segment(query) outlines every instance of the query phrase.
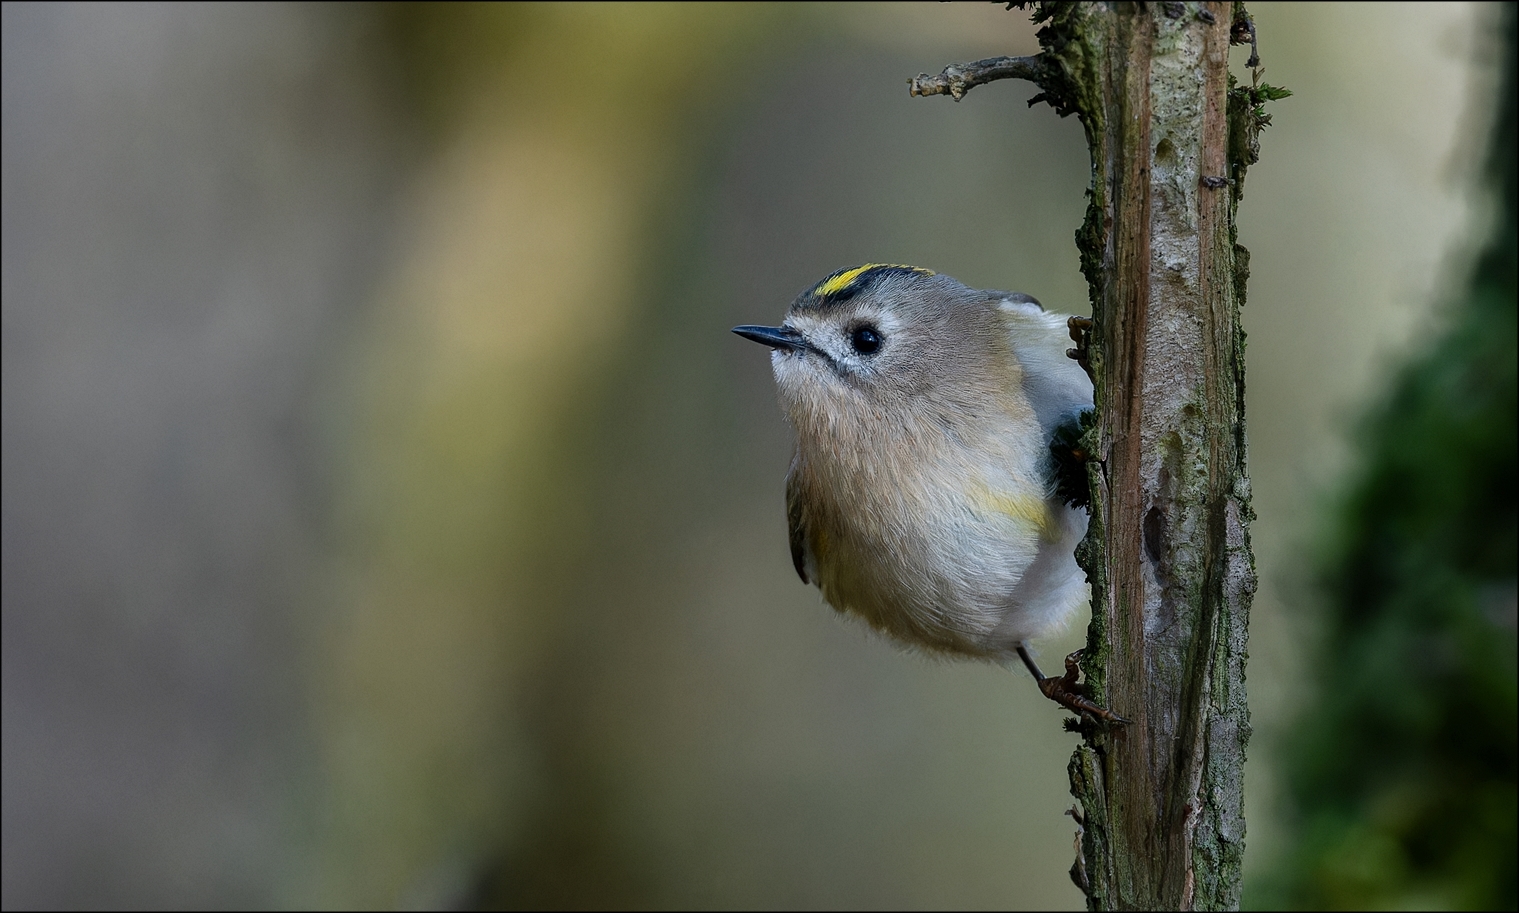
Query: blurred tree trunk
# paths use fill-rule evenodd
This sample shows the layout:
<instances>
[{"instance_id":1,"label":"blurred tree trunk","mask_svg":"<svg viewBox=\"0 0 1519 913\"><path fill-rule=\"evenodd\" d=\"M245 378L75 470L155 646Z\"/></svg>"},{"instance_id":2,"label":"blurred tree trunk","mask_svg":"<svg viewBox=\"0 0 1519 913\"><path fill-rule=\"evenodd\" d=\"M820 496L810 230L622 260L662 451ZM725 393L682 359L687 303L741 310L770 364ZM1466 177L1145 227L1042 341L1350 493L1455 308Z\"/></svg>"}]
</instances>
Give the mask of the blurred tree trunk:
<instances>
[{"instance_id":1,"label":"blurred tree trunk","mask_svg":"<svg viewBox=\"0 0 1519 913\"><path fill-rule=\"evenodd\" d=\"M1249 731L1244 675L1248 609L1256 585L1247 527L1252 517L1245 465L1243 339L1239 318L1249 255L1235 243L1235 209L1262 117L1258 99L1232 92L1227 68L1231 37L1253 40L1253 25L1229 3L1081 4L1047 5L1041 86L1056 109L1082 117L1094 166L1087 219L1078 236L1096 324L1085 347L1096 387L1097 421L1087 434L1093 522L1080 556L1093 584L1093 617L1083 666L1096 699L1132 721L1122 729L1083 724L1084 742L1073 756L1069 772L1083 821L1082 856L1072 874L1087 892L1091 909L1213 909L1238 907L1244 842L1243 768Z\"/></svg>"}]
</instances>

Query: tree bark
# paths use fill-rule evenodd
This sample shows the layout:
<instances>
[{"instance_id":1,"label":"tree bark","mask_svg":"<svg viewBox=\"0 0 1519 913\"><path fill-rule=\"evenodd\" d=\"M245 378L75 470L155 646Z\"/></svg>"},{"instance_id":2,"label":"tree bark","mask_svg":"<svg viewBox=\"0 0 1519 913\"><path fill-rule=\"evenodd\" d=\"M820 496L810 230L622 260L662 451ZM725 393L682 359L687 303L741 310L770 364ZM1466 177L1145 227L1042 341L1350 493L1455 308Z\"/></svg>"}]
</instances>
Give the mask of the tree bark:
<instances>
[{"instance_id":1,"label":"tree bark","mask_svg":"<svg viewBox=\"0 0 1519 913\"><path fill-rule=\"evenodd\" d=\"M1081 804L1082 858L1072 873L1087 892L1091 909L1213 909L1238 907L1243 853L1243 767L1249 728L1244 688L1247 618L1255 581L1247 529L1251 514L1245 464L1241 306L1248 255L1235 242L1235 213L1248 156L1231 160L1228 59L1233 12L1231 3L1078 4L1055 8L1041 37L1049 70L1045 93L1058 109L1079 114L1086 128L1094 167L1087 221L1077 237L1092 296L1094 326L1087 353L1096 388L1097 421L1089 433L1092 522L1079 556L1093 583L1093 617L1083 666L1096 699L1133 722L1121 729L1083 725L1084 740L1069 765L1073 792ZM1256 109L1236 104L1238 117L1257 115Z\"/></svg>"},{"instance_id":2,"label":"tree bark","mask_svg":"<svg viewBox=\"0 0 1519 913\"><path fill-rule=\"evenodd\" d=\"M1088 718L1075 725L1084 737L1069 766L1082 847L1072 874L1094 910L1238 908L1244 843L1243 770L1249 727L1244 686L1248 610L1256 585L1247 527L1253 517L1245 465L1243 332L1240 325L1249 253L1236 243L1235 217L1247 167L1257 158L1264 103L1291 94L1267 85L1235 86L1228 70L1230 43L1252 45L1247 67L1259 66L1255 28L1242 3L1035 3L1042 52L1035 58L998 58L946 68L943 75L910 80L912 95L946 94L958 101L972 88L998 78L1031 78L1060 115L1078 114L1085 128L1093 165L1087 217L1076 237L1091 296L1093 326L1075 352L1093 374L1097 409L1081 445L1088 454L1092 517L1078 556L1092 583L1093 613L1082 664L1089 696L1131 722L1116 727Z\"/></svg>"}]
</instances>

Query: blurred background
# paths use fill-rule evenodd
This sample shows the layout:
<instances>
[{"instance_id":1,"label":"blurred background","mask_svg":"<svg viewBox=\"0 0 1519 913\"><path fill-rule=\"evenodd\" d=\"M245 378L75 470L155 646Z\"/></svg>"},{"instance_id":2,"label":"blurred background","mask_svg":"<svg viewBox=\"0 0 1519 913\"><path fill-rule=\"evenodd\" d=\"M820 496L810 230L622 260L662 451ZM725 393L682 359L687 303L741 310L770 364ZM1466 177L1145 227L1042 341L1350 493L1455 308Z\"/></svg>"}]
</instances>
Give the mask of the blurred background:
<instances>
[{"instance_id":1,"label":"blurred background","mask_svg":"<svg viewBox=\"0 0 1519 913\"><path fill-rule=\"evenodd\" d=\"M3 5L3 19L3 905L9 907L1082 907L1067 874L1073 855L1062 712L1002 669L926 661L836 617L790 569L781 496L790 440L775 403L766 355L727 329L777 320L795 294L834 268L870 261L919 263L977 286L1021 289L1059 310L1085 312L1074 242L1089 168L1079 123L1027 105L1032 86L1003 81L962 101L908 98L906 79L951 62L1038 50L1027 15L992 4L695 5ZM1334 640L1309 566L1361 453L1360 421L1445 326L1499 207L1480 175L1506 51L1496 8L1474 4L1308 5L1252 3L1269 80L1296 92L1277 104L1241 208L1240 240L1253 251L1247 311L1250 457L1261 587L1252 622L1248 885L1289 900L1305 792L1292 784L1295 721L1318 705L1313 647ZM1513 565L1486 594L1500 686L1512 681ZM1480 905L1456 888L1368 898L1351 887L1345 903ZM1084 639L1076 629L1040 650L1057 657ZM1495 503L1513 513L1513 457ZM1483 801L1511 812L1509 784Z\"/></svg>"}]
</instances>

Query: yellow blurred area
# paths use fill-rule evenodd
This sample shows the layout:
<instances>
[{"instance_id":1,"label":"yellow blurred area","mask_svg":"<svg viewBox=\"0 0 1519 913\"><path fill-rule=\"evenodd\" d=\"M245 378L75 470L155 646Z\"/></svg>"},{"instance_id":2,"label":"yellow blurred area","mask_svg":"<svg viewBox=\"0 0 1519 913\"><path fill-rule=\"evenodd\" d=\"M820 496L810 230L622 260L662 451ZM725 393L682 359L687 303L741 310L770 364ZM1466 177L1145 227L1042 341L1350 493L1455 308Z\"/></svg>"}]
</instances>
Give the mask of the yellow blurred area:
<instances>
[{"instance_id":1,"label":"yellow blurred area","mask_svg":"<svg viewBox=\"0 0 1519 913\"><path fill-rule=\"evenodd\" d=\"M929 662L836 617L790 568L781 494L789 447L763 354L727 328L775 321L795 294L833 269L868 261L916 263L976 285L1028 291L1054 310L1086 311L1074 244L1089 167L1079 124L1025 103L1033 87L999 82L963 100L908 98L906 79L949 63L1038 49L1026 14L993 4L562 4L361 7L5 7L5 906L1077 907L1065 765L1075 739L1029 681L996 668ZM1241 241L1251 248L1249 422L1261 582L1248 675L1258 726L1250 782L1251 866L1270 852L1270 728L1293 699L1292 544L1341 460L1339 428L1419 331L1469 217L1466 153L1488 85L1474 5L1311 5L1252 3L1271 83L1287 85L1242 202ZM1084 639L1076 629L1040 649L1057 658Z\"/></svg>"},{"instance_id":2,"label":"yellow blurred area","mask_svg":"<svg viewBox=\"0 0 1519 913\"><path fill-rule=\"evenodd\" d=\"M512 57L484 63L403 210L408 244L377 292L377 318L359 347L361 423L352 450L353 552L339 590L344 609L319 678L326 763L344 812L318 879L332 904L387 904L414 887L418 860L445 854L462 840L476 854L510 833L527 763L512 712L522 677L533 672L555 627L553 607L521 591L535 540L555 533L585 507L573 492L560 502L533 489L556 484L547 445L633 326L643 224L656 196L689 152L689 143L664 141L691 85L739 51L738 31L763 28L776 11L752 8L561 4L529 10L486 10L474 27L520 30Z\"/></svg>"}]
</instances>

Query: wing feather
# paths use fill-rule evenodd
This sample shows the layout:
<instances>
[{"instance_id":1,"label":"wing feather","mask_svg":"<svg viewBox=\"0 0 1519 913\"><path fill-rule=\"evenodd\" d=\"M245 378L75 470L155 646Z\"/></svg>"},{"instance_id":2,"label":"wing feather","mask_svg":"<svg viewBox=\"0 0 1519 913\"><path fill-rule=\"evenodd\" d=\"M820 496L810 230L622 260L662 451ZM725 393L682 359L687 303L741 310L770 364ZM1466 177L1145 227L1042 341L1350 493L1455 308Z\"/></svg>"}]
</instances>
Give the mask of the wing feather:
<instances>
[{"instance_id":1,"label":"wing feather","mask_svg":"<svg viewBox=\"0 0 1519 913\"><path fill-rule=\"evenodd\" d=\"M807 531L801 493L802 484L799 475L798 462L795 458L787 477L786 500L790 548L794 566L803 583L811 583L807 573Z\"/></svg>"}]
</instances>

